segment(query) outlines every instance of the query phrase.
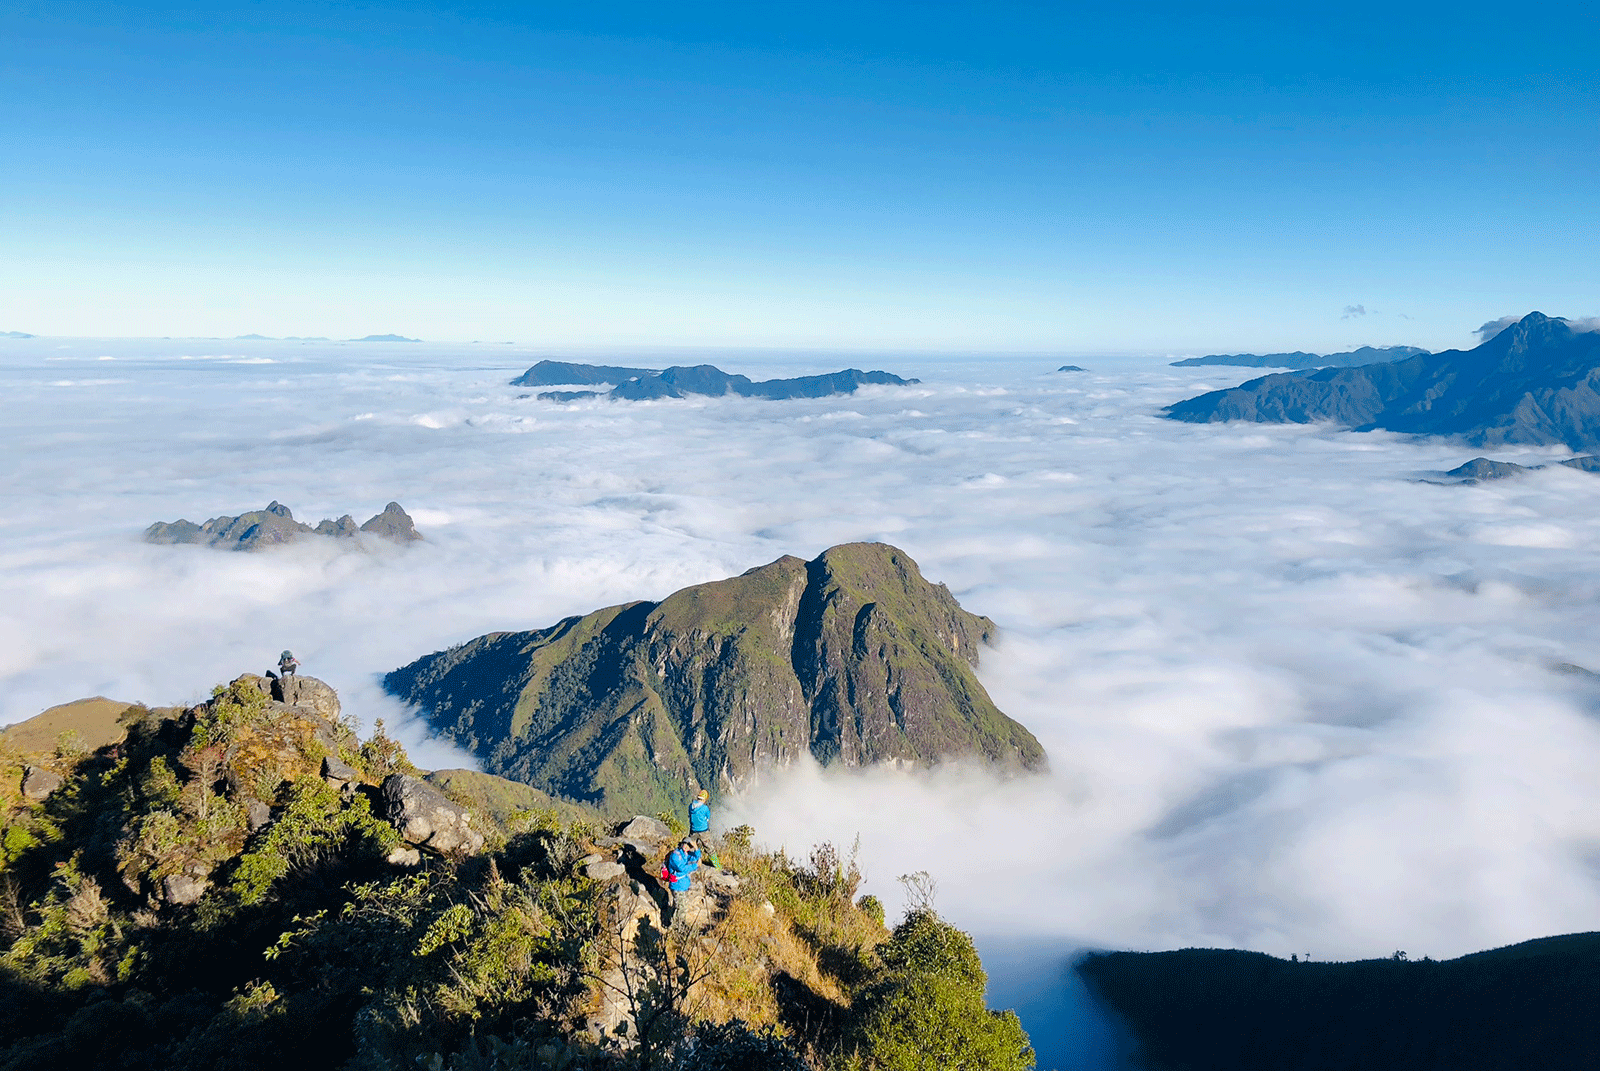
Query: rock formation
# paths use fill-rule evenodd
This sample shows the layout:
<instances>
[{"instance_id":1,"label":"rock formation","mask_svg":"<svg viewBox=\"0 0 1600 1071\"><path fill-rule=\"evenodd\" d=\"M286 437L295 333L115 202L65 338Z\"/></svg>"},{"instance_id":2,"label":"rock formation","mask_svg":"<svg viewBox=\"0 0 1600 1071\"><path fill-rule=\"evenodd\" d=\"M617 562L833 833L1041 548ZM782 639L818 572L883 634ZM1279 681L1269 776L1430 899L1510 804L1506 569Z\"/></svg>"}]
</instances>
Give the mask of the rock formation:
<instances>
[{"instance_id":1,"label":"rock formation","mask_svg":"<svg viewBox=\"0 0 1600 1071\"><path fill-rule=\"evenodd\" d=\"M416 778L398 772L387 776L382 785L385 813L406 841L445 855L470 854L483 848L484 836L472 827L472 816L466 808L450 800L434 787Z\"/></svg>"},{"instance_id":2,"label":"rock formation","mask_svg":"<svg viewBox=\"0 0 1600 1071\"><path fill-rule=\"evenodd\" d=\"M1359 430L1381 429L1400 433L1458 435L1475 444L1564 444L1574 450L1600 449L1600 333L1575 330L1567 321L1534 312L1473 350L1425 354L1394 362L1351 368L1281 373L1254 379L1236 388L1211 392L1166 407L1168 418L1192 422L1247 421L1283 423L1335 422Z\"/></svg>"},{"instance_id":3,"label":"rock formation","mask_svg":"<svg viewBox=\"0 0 1600 1071\"><path fill-rule=\"evenodd\" d=\"M146 529L144 537L147 542L162 544L201 544L228 550L254 551L289 542L310 535L352 539L362 532L403 544L422 539L411 519L397 502L390 502L383 511L358 527L349 514L335 520L324 519L314 527L296 521L288 507L274 500L266 508L234 516L219 516L199 525L184 519L173 522L156 522Z\"/></svg>"},{"instance_id":4,"label":"rock formation","mask_svg":"<svg viewBox=\"0 0 1600 1071\"><path fill-rule=\"evenodd\" d=\"M808 753L823 763L924 765L965 756L1008 770L1042 769L1045 753L1030 733L997 709L972 671L995 629L992 621L964 611L944 586L929 584L906 553L886 544L866 543L834 547L810 562L789 556L731 579L687 588L658 603L640 602L612 607L532 632L492 633L389 673L386 689L423 709L440 733L481 757L487 769L563 797L606 807L651 811L683 804L694 786L732 787Z\"/></svg>"},{"instance_id":5,"label":"rock formation","mask_svg":"<svg viewBox=\"0 0 1600 1071\"><path fill-rule=\"evenodd\" d=\"M743 375L727 373L711 365L675 366L662 370L541 361L510 382L516 386L587 384L594 385L613 384L611 391L556 391L540 393L542 400L567 401L601 396L629 400L734 395L772 399L812 398L852 393L865 384L905 385L918 383L884 372L849 369L827 374L756 382Z\"/></svg>"}]
</instances>

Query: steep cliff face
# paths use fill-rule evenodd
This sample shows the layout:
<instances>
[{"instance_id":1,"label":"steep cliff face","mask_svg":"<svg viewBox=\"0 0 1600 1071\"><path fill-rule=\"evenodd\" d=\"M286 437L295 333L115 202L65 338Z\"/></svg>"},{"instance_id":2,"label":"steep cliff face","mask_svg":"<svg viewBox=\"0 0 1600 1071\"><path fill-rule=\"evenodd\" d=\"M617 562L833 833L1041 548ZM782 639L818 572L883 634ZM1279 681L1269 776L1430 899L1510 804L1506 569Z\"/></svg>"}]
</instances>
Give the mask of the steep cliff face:
<instances>
[{"instance_id":1,"label":"steep cliff face","mask_svg":"<svg viewBox=\"0 0 1600 1071\"><path fill-rule=\"evenodd\" d=\"M927 765L944 758L973 757L1010 769L1042 769L1044 753L1030 732L998 711L972 672L981 649L995 633L992 621L964 611L942 585L929 584L906 553L885 544L851 544L831 549L809 563L790 555L731 579L685 588L659 603L627 603L531 632L492 634L404 666L385 678L388 690L425 710L438 730L481 757L489 770L559 795L612 808L643 810L682 802L695 785L729 788L809 752L824 763Z\"/></svg>"}]
</instances>

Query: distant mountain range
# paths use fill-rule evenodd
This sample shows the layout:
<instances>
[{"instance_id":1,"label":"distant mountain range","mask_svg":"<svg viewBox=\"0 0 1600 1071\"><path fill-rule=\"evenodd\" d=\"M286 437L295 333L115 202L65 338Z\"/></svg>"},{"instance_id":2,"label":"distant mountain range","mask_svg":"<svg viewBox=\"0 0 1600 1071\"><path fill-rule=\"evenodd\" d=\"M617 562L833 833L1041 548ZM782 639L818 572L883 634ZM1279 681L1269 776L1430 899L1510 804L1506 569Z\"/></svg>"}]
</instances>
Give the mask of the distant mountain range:
<instances>
[{"instance_id":1,"label":"distant mountain range","mask_svg":"<svg viewBox=\"0 0 1600 1071\"><path fill-rule=\"evenodd\" d=\"M772 399L812 398L851 393L866 384L903 385L919 383L880 371L844 370L830 374L755 382L742 375L727 373L711 365L677 366L661 369L581 364L542 360L511 382L513 386L614 385L610 391L547 391L537 395L543 400L566 401L598 397L632 400L734 395Z\"/></svg>"},{"instance_id":2,"label":"distant mountain range","mask_svg":"<svg viewBox=\"0 0 1600 1071\"><path fill-rule=\"evenodd\" d=\"M358 526L348 513L337 520L325 519L313 527L295 520L289 508L275 500L262 510L250 511L237 516L219 516L199 525L184 519L173 522L155 522L145 531L145 541L159 544L201 544L226 550L253 551L293 541L304 536L322 536L352 538L363 533L403 543L422 539L409 515L395 502L390 502L383 511Z\"/></svg>"},{"instance_id":3,"label":"distant mountain range","mask_svg":"<svg viewBox=\"0 0 1600 1071\"><path fill-rule=\"evenodd\" d=\"M1414 960L1399 951L1392 958L1351 962L1287 961L1256 952L1216 949L1091 955L1077 966L1078 973L1130 1030L1141 1054L1138 1066L1153 1071L1322 1071L1333 1068L1438 1071L1537 1069L1541 1071L1591 1071L1600 1064L1600 932L1539 939L1446 961Z\"/></svg>"},{"instance_id":4,"label":"distant mountain range","mask_svg":"<svg viewBox=\"0 0 1600 1071\"><path fill-rule=\"evenodd\" d=\"M252 333L233 337L237 341L313 341L322 342L333 341L329 338L322 336L291 336L275 337ZM422 340L394 334L367 335L360 338L341 340L349 342L418 342Z\"/></svg>"},{"instance_id":5,"label":"distant mountain range","mask_svg":"<svg viewBox=\"0 0 1600 1071\"><path fill-rule=\"evenodd\" d=\"M1322 367L1348 367L1399 360L1427 354L1427 350L1411 346L1370 347L1364 346L1355 350L1322 355L1301 351L1260 355L1254 354L1212 355L1184 359L1170 363L1172 367L1217 366L1267 367L1298 369Z\"/></svg>"},{"instance_id":6,"label":"distant mountain range","mask_svg":"<svg viewBox=\"0 0 1600 1071\"><path fill-rule=\"evenodd\" d=\"M1172 419L1194 422L1248 421L1282 423L1329 421L1360 430L1462 436L1473 444L1564 444L1575 451L1600 449L1600 332L1574 330L1568 321L1534 312L1473 350L1422 354L1395 362L1268 375L1232 388L1210 392L1169 406L1163 412Z\"/></svg>"},{"instance_id":7,"label":"distant mountain range","mask_svg":"<svg viewBox=\"0 0 1600 1071\"><path fill-rule=\"evenodd\" d=\"M21 339L30 339L37 336L25 332L13 331L0 332L0 338Z\"/></svg>"},{"instance_id":8,"label":"distant mountain range","mask_svg":"<svg viewBox=\"0 0 1600 1071\"><path fill-rule=\"evenodd\" d=\"M480 757L486 770L607 811L647 813L681 807L698 786L720 791L744 785L761 770L787 766L802 755L849 766L889 763L928 765L947 758L970 757L1001 768L1031 771L1045 766L1044 751L1029 731L997 709L972 671L995 630L993 622L963 610L945 587L928 583L905 552L878 542L833 547L809 563L791 555L727 580L685 588L662 601L626 603L530 632L492 633L388 673L385 688L423 711L439 733Z\"/></svg>"}]
</instances>

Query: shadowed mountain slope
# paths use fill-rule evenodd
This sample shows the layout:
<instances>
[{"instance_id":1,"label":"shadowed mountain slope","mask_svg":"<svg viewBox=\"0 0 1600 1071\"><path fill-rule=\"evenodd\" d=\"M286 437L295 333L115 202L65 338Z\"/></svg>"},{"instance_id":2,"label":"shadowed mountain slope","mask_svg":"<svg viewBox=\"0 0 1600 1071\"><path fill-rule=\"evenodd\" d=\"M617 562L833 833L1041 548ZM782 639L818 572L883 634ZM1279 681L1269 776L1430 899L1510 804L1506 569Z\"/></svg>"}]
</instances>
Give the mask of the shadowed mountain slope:
<instances>
[{"instance_id":1,"label":"shadowed mountain slope","mask_svg":"<svg viewBox=\"0 0 1600 1071\"><path fill-rule=\"evenodd\" d=\"M1329 1071L1333 1069L1405 1069L1409 1071L1576 1071L1600 1067L1600 932L1545 938L1447 961L1388 959L1344 963L1292 962L1253 952L1210 949L1093 955L1077 967L1093 991L1128 1023L1142 1050L1139 1065L1151 1071Z\"/></svg>"},{"instance_id":2,"label":"shadowed mountain slope","mask_svg":"<svg viewBox=\"0 0 1600 1071\"><path fill-rule=\"evenodd\" d=\"M489 771L523 781L553 794L621 811L680 806L698 785L727 788L809 753L824 764L933 763L944 758L975 757L1002 768L1042 769L1045 753L1030 733L997 709L973 673L981 648L994 634L993 622L964 611L944 586L927 583L906 553L882 543L836 546L809 563L790 555L734 578L687 588L658 603L638 602L612 607L532 632L490 634L395 670L384 682L390 692L422 708L441 733L479 756Z\"/></svg>"},{"instance_id":3,"label":"shadowed mountain slope","mask_svg":"<svg viewBox=\"0 0 1600 1071\"><path fill-rule=\"evenodd\" d=\"M1384 430L1414 434L1461 435L1474 444L1564 444L1575 450L1600 448L1600 333L1575 331L1566 321L1535 312L1473 350L1421 355L1399 361L1352 368L1268 375L1234 388L1210 392L1166 407L1168 418L1192 422L1251 421L1281 423L1335 422L1360 430Z\"/></svg>"}]
</instances>

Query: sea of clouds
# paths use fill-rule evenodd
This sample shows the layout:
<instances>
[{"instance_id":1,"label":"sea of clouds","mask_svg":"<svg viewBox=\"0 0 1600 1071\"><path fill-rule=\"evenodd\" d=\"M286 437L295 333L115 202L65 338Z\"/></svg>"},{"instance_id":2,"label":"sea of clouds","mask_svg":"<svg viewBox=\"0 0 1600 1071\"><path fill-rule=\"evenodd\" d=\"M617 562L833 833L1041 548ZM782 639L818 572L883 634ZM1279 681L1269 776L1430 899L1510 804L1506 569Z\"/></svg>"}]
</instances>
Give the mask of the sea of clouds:
<instances>
[{"instance_id":1,"label":"sea of clouds","mask_svg":"<svg viewBox=\"0 0 1600 1071\"><path fill-rule=\"evenodd\" d=\"M1536 936L1600 927L1600 534L1600 478L1561 467L1474 488L1417 481L1474 455L1458 445L1318 427L1184 424L1159 419L1159 406L1254 375L1249 370L1168 368L1159 360L1086 360L1090 373L1053 373L1049 358L798 354L559 354L640 364L713 362L755 378L877 366L924 382L831 399L544 403L506 382L541 355L505 346L0 339L4 511L0 511L0 724L93 693L156 704L193 701L242 671L265 671L285 646L336 688L359 721L398 723L424 765L468 764L380 691L381 673L487 630L523 629L853 540L889 540L1003 630L979 675L1002 709L1031 728L1050 752L1051 775L1000 782L975 770L834 772L802 767L769 777L724 810L798 856L818 840L859 841L869 889L897 904L896 874L926 869L938 880L940 910L1008 955L1019 948L1233 946L1335 959L1392 953L1445 957ZM239 513L275 498L309 522L350 512L360 521L396 498L412 513L427 542L404 548L311 540L257 555L142 543L149 522ZM1564 452L1510 449L1493 456L1535 464Z\"/></svg>"}]
</instances>

